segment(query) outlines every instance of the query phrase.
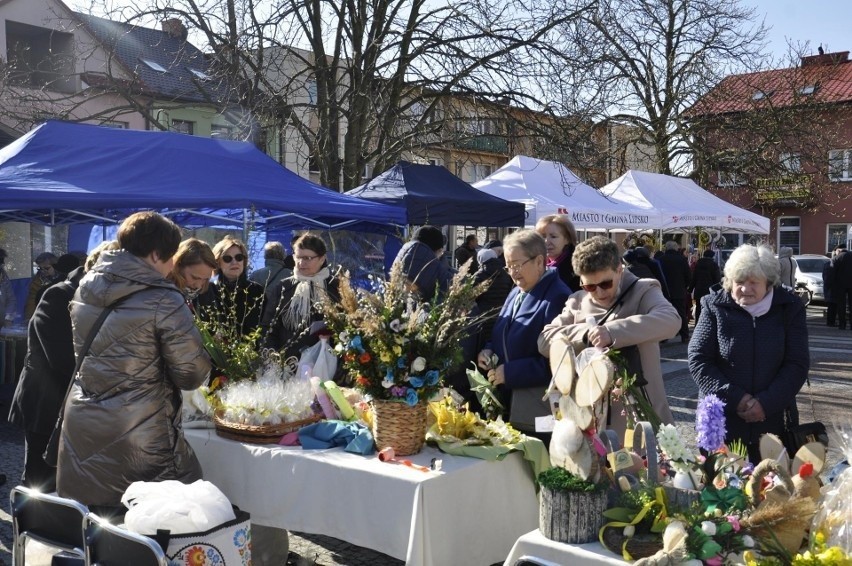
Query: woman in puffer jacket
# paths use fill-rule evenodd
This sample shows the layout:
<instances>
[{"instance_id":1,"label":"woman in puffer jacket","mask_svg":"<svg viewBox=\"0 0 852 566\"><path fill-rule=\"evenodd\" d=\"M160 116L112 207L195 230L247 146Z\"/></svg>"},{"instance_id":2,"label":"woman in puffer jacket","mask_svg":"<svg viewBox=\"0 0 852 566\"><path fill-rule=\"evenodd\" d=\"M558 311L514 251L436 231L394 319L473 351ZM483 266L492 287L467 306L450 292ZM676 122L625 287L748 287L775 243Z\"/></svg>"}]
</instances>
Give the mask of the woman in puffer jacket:
<instances>
[{"instance_id":1,"label":"woman in puffer jacket","mask_svg":"<svg viewBox=\"0 0 852 566\"><path fill-rule=\"evenodd\" d=\"M202 477L201 465L181 432L181 391L199 388L212 369L192 315L179 290L165 278L172 269L172 259L182 238L178 226L154 212L140 212L127 217L118 230L119 250L102 253L99 263L83 278L70 306L76 356L85 355L66 406L58 459L57 492L91 506L116 508L126 488L135 481L179 480L188 484ZM122 300L107 316L86 354L81 349L101 311Z\"/></svg>"}]
</instances>

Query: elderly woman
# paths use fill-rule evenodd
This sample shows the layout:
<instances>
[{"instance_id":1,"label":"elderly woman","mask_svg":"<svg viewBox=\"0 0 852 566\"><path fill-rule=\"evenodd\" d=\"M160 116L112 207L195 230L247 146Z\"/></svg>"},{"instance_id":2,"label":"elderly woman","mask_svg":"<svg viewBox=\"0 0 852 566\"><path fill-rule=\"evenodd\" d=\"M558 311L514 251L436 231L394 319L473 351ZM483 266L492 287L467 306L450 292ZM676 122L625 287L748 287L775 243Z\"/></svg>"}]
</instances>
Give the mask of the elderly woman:
<instances>
[{"instance_id":1,"label":"elderly woman","mask_svg":"<svg viewBox=\"0 0 852 566\"><path fill-rule=\"evenodd\" d=\"M561 279L573 290L578 289L579 280L572 266L572 255L578 240L575 227L568 217L563 215L549 215L541 218L537 221L535 230L545 238L547 251L547 266L557 270Z\"/></svg>"},{"instance_id":2,"label":"elderly woman","mask_svg":"<svg viewBox=\"0 0 852 566\"><path fill-rule=\"evenodd\" d=\"M327 294L336 300L339 296L338 288L339 282L331 273L326 259L327 250L325 242L318 236L309 233L301 236L294 244L295 273L267 291L267 304L263 318L263 325L267 330L265 342L267 346L283 352L285 358L292 356L299 357L301 351L317 342L316 329L323 326L321 314L315 305Z\"/></svg>"},{"instance_id":3,"label":"elderly woman","mask_svg":"<svg viewBox=\"0 0 852 566\"><path fill-rule=\"evenodd\" d=\"M732 253L725 265L722 287L716 287L702 299L702 315L698 321L688 349L689 369L702 395L715 394L725 403L727 440L740 439L747 445L752 463L759 460L758 443L761 435L767 432L781 434L784 430L784 413L787 408L795 406L796 395L807 378L809 367L809 356L805 306L793 293L781 287L779 265L770 248L763 246L742 245Z\"/></svg>"},{"instance_id":4,"label":"elderly woman","mask_svg":"<svg viewBox=\"0 0 852 566\"><path fill-rule=\"evenodd\" d=\"M572 260L574 269L579 275L581 289L569 298L562 313L545 326L538 340L539 351L547 357L554 340L563 340L573 345L578 352L589 346L618 349L636 345L644 381L646 394L657 415L663 423L672 423L674 419L668 404L661 371L659 341L673 337L678 332L681 322L676 310L663 295L659 282L654 279L640 279L622 267L618 249L615 243L600 235L580 243L574 251ZM609 428L622 435L627 426L620 401L613 400L609 412ZM591 318L597 322L593 327L587 322Z\"/></svg>"},{"instance_id":5,"label":"elderly woman","mask_svg":"<svg viewBox=\"0 0 852 566\"><path fill-rule=\"evenodd\" d=\"M540 398L552 378L548 362L537 350L536 341L544 325L560 312L571 292L567 285L560 279L557 272L546 268L546 241L533 230L521 230L506 237L503 245L507 271L515 284L505 301L492 330L491 340L478 355L478 365L487 370L489 380L500 387L508 397L515 397L512 392L533 387ZM528 434L534 432L534 421L520 422L513 420L512 424ZM546 406L542 405L540 416L548 415ZM497 356L496 364L492 363L492 354Z\"/></svg>"},{"instance_id":6,"label":"elderly woman","mask_svg":"<svg viewBox=\"0 0 852 566\"><path fill-rule=\"evenodd\" d=\"M190 238L181 242L174 257L174 269L168 277L183 293L189 305L194 308L193 304L197 297L208 290L210 280L214 271L220 268L214 253L207 243L195 238Z\"/></svg>"},{"instance_id":7,"label":"elderly woman","mask_svg":"<svg viewBox=\"0 0 852 566\"><path fill-rule=\"evenodd\" d=\"M242 335L246 335L259 328L263 309L264 287L249 280L247 275L248 255L247 248L243 242L230 236L226 236L213 247L213 253L216 263L217 280L209 285L208 290L199 295L196 301L196 309L202 317L218 317L221 322L238 324Z\"/></svg>"}]
</instances>

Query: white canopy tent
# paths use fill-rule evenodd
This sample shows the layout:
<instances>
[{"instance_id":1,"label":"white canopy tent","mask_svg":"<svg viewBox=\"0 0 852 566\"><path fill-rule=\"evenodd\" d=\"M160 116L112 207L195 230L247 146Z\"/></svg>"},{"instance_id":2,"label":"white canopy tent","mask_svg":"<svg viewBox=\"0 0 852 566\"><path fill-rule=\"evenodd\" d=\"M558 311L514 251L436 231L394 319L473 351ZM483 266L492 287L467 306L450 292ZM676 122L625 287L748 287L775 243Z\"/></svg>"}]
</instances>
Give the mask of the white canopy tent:
<instances>
[{"instance_id":1,"label":"white canopy tent","mask_svg":"<svg viewBox=\"0 0 852 566\"><path fill-rule=\"evenodd\" d=\"M526 214L525 226L533 226L538 218L551 214L567 214L577 229L614 229L618 230L657 229L662 220L658 212L647 206L635 206L603 196L599 191L581 181L577 176L561 163L541 160L519 155L488 177L472 185L488 194L507 200L524 203Z\"/></svg>"},{"instance_id":2,"label":"white canopy tent","mask_svg":"<svg viewBox=\"0 0 852 566\"><path fill-rule=\"evenodd\" d=\"M699 227L716 228L723 232L744 232L762 234L768 234L770 229L769 219L734 205L717 197L699 186L693 180L660 174L630 170L625 174L601 188L600 192L607 197L631 207L657 213L660 217L660 224L653 227L663 231L667 231Z\"/></svg>"}]
</instances>

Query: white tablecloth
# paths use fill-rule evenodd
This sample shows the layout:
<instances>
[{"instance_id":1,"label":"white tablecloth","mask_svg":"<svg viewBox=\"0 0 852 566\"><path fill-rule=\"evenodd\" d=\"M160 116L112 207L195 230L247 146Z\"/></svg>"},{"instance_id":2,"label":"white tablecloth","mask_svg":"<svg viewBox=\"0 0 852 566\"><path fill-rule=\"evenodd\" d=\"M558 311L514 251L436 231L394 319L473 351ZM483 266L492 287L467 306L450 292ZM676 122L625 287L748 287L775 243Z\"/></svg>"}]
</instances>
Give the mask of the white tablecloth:
<instances>
[{"instance_id":1,"label":"white tablecloth","mask_svg":"<svg viewBox=\"0 0 852 566\"><path fill-rule=\"evenodd\" d=\"M516 541L504 563L504 566L513 566L522 557L537 558L556 565L584 566L617 565L624 566L625 562L615 555L602 547L600 543L596 542L580 545L570 545L556 542L545 537L544 537L538 529L523 535Z\"/></svg>"},{"instance_id":2,"label":"white tablecloth","mask_svg":"<svg viewBox=\"0 0 852 566\"><path fill-rule=\"evenodd\" d=\"M253 523L296 531L326 535L375 550L405 561L409 565L487 565L504 560L514 540L538 525L538 504L530 468L519 453L511 453L503 461L493 462L444 454L429 446L409 460L427 466L434 456L443 459L443 472L423 472L400 465L380 462L375 456L365 457L347 453L341 449L319 450L248 444L221 439L210 429L189 429L185 434L201 462L205 479L217 485L235 504L251 513Z\"/></svg>"}]
</instances>

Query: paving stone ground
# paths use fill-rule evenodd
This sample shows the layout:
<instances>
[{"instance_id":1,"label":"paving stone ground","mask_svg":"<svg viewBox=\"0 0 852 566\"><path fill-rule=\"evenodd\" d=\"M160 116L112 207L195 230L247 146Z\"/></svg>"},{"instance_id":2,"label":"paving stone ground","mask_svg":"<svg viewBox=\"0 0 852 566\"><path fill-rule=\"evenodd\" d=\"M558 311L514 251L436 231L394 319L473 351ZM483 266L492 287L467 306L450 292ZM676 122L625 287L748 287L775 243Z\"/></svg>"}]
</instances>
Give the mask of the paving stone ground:
<instances>
[{"instance_id":1,"label":"paving stone ground","mask_svg":"<svg viewBox=\"0 0 852 566\"><path fill-rule=\"evenodd\" d=\"M852 331L826 327L824 320L825 308L811 305L808 309L808 320L811 357L811 391L804 387L798 398L802 421L811 420L810 395L816 408L817 418L829 425L833 422L848 422L852 403L849 393L852 382ZM303 533L290 533L290 551L286 566L399 566L404 562L383 554L336 539L320 535ZM11 565L12 531L8 505L10 488L16 484L21 472L23 460L23 434L4 421L11 392L0 386L0 474L7 474L7 483L0 487L0 565ZM686 360L686 346L677 339L662 344L662 365L670 404L682 435L690 442L695 439L694 418L697 401L697 389L688 372ZM27 564L34 566L49 566L51 551L45 547L29 548ZM835 445L829 449L829 469L843 457Z\"/></svg>"}]
</instances>

